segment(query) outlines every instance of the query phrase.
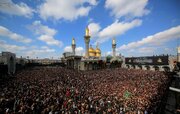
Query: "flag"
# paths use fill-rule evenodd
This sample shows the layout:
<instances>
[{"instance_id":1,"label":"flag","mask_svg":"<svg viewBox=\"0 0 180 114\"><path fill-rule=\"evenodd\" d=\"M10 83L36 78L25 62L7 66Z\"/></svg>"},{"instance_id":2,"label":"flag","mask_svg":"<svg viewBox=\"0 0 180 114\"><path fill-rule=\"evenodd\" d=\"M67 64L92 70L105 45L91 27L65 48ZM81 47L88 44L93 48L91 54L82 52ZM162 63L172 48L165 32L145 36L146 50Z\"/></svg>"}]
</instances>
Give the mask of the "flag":
<instances>
[{"instance_id":1,"label":"flag","mask_svg":"<svg viewBox=\"0 0 180 114\"><path fill-rule=\"evenodd\" d=\"M124 98L127 99L131 97L131 92L130 92L127 90L126 90L123 95Z\"/></svg>"}]
</instances>

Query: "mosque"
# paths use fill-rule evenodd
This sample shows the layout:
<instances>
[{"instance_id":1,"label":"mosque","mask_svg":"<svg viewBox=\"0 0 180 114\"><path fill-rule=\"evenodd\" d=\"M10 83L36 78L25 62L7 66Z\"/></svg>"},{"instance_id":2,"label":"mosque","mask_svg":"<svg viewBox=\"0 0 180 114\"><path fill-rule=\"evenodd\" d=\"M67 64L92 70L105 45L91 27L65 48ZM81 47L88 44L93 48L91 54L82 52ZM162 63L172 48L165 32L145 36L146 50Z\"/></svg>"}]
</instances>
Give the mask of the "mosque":
<instances>
[{"instance_id":1,"label":"mosque","mask_svg":"<svg viewBox=\"0 0 180 114\"><path fill-rule=\"evenodd\" d=\"M70 53L68 52L63 54L64 56L67 67L70 68L80 70L95 70L105 68L106 66L107 61L102 57L102 53L98 43L97 42L95 50L92 46L93 45L89 45L90 39L91 38L88 26L85 30L85 34L84 38L85 44L85 54L84 56L80 56L76 55L75 50L76 47L75 38L72 39L72 43L71 45L72 49L72 53ZM116 60L116 51L115 53L116 43L114 38L112 41L113 57L113 59L111 60Z\"/></svg>"},{"instance_id":2,"label":"mosque","mask_svg":"<svg viewBox=\"0 0 180 114\"><path fill-rule=\"evenodd\" d=\"M92 45L91 44L89 48L89 44L90 40L89 28L87 27L85 31L85 36L84 37L86 49L86 53L85 57L86 59L91 58L95 58L100 59L101 57L101 50L100 50L97 42L96 49L93 49Z\"/></svg>"},{"instance_id":3,"label":"mosque","mask_svg":"<svg viewBox=\"0 0 180 114\"><path fill-rule=\"evenodd\" d=\"M99 58L101 57L101 51L98 47L98 43L95 50L94 48L93 50L92 45L90 45L89 51L89 55L90 57Z\"/></svg>"},{"instance_id":4,"label":"mosque","mask_svg":"<svg viewBox=\"0 0 180 114\"><path fill-rule=\"evenodd\" d=\"M174 59L175 57L168 55L149 56L135 57L125 57L125 58L118 56L116 56L116 43L115 39L112 39L112 59L111 57L108 61L107 58L108 57L102 57L102 53L98 43L97 42L96 48L93 48L92 45L89 44L91 36L90 37L89 30L88 26L85 30L84 43L85 41L85 55L83 56L79 56L75 54L76 43L74 37L72 40L72 53L67 53L65 57L64 57L66 61L66 66L69 68L80 70L94 70L106 68L110 67L111 68L116 67L120 67L138 69L151 70L168 71L172 71L174 68L174 61L177 59ZM178 57L180 58L180 53ZM179 62L180 60L180 59L178 60Z\"/></svg>"},{"instance_id":5,"label":"mosque","mask_svg":"<svg viewBox=\"0 0 180 114\"><path fill-rule=\"evenodd\" d=\"M4 52L0 53L0 69L4 70L0 70L0 74L14 74L17 70L25 67L26 66L35 66L40 65L38 66L49 65L58 65L65 66L68 68L79 70L94 70L106 68L113 68L120 67L132 69L154 70L165 71L172 71L175 69L180 69L180 47L177 48L177 56L169 55L158 55L148 56L134 57L130 57L116 56L116 43L115 39L112 39L112 55L109 59L109 56L105 57L102 57L102 52L100 48L99 49L99 44L97 43L96 47L93 48L90 44L89 45L91 36L90 35L89 29L88 26L85 30L84 40L85 48L85 55L81 56L77 55L75 51L76 47L76 45L75 38L72 39L72 45L71 43L72 52L67 52L63 53L63 57L59 60L47 59L49 58L41 59L29 59L29 57L25 58L16 58L16 54L14 53L8 52Z\"/></svg>"}]
</instances>

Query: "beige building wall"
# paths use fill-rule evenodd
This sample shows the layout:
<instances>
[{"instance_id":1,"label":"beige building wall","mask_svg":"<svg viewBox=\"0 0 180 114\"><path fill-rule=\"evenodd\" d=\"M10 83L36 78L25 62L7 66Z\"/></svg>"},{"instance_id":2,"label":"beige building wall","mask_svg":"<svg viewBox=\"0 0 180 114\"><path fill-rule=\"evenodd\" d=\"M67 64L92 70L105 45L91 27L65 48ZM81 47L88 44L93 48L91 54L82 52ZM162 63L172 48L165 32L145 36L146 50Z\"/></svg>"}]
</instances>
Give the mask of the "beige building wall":
<instances>
[{"instance_id":1,"label":"beige building wall","mask_svg":"<svg viewBox=\"0 0 180 114\"><path fill-rule=\"evenodd\" d=\"M180 48L179 46L177 50L178 54L177 52L178 56L177 54L177 60L178 58L177 62L180 62Z\"/></svg>"}]
</instances>

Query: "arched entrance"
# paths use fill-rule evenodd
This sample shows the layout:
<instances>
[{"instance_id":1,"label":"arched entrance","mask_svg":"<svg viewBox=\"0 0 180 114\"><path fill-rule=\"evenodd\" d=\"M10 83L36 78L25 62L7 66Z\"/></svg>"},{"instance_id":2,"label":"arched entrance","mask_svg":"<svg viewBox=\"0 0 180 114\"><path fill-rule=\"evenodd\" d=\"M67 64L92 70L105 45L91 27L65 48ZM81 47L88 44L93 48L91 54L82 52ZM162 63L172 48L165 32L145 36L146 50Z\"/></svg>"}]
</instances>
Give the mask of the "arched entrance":
<instances>
[{"instance_id":1,"label":"arched entrance","mask_svg":"<svg viewBox=\"0 0 180 114\"><path fill-rule=\"evenodd\" d=\"M147 70L150 70L150 66L145 66Z\"/></svg>"},{"instance_id":2,"label":"arched entrance","mask_svg":"<svg viewBox=\"0 0 180 114\"><path fill-rule=\"evenodd\" d=\"M97 62L93 62L92 64L93 66L92 70L97 70L98 68L99 67Z\"/></svg>"},{"instance_id":3,"label":"arched entrance","mask_svg":"<svg viewBox=\"0 0 180 114\"><path fill-rule=\"evenodd\" d=\"M159 71L159 67L158 66L154 66L155 71Z\"/></svg>"},{"instance_id":4,"label":"arched entrance","mask_svg":"<svg viewBox=\"0 0 180 114\"><path fill-rule=\"evenodd\" d=\"M118 67L118 61L116 60L111 62L111 67L114 68Z\"/></svg>"},{"instance_id":5,"label":"arched entrance","mask_svg":"<svg viewBox=\"0 0 180 114\"><path fill-rule=\"evenodd\" d=\"M101 69L105 67L104 63L101 59L99 62L98 60L97 66L98 64L98 69Z\"/></svg>"},{"instance_id":6,"label":"arched entrance","mask_svg":"<svg viewBox=\"0 0 180 114\"><path fill-rule=\"evenodd\" d=\"M132 65L132 68L135 69L136 68L135 65Z\"/></svg>"},{"instance_id":7,"label":"arched entrance","mask_svg":"<svg viewBox=\"0 0 180 114\"><path fill-rule=\"evenodd\" d=\"M142 69L142 66L140 65L138 65L139 69Z\"/></svg>"},{"instance_id":8,"label":"arched entrance","mask_svg":"<svg viewBox=\"0 0 180 114\"><path fill-rule=\"evenodd\" d=\"M163 68L165 72L170 72L170 70L169 66L164 66Z\"/></svg>"}]
</instances>

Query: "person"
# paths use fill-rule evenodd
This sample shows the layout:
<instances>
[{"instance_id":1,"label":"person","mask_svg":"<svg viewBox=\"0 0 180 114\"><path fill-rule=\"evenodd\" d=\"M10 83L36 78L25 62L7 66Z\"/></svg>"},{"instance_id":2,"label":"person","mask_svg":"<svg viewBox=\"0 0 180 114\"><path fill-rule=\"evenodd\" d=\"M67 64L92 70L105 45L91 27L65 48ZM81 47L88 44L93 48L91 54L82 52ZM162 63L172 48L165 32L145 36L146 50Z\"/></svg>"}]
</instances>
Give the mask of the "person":
<instances>
[{"instance_id":1,"label":"person","mask_svg":"<svg viewBox=\"0 0 180 114\"><path fill-rule=\"evenodd\" d=\"M147 109L146 111L145 109L144 114L148 114Z\"/></svg>"},{"instance_id":2,"label":"person","mask_svg":"<svg viewBox=\"0 0 180 114\"><path fill-rule=\"evenodd\" d=\"M4 114L8 112L18 113L24 113L26 112L34 114L37 113L49 114L54 113L58 114L59 113L65 114L69 113L78 114L83 113L90 114L94 113L113 114L119 113L120 114L125 114L142 113L146 114L155 112L159 104L169 82L168 77L165 73L161 72L147 71L131 69L118 68L109 70L110 69L105 69L94 71L88 71L84 72L72 70L61 67L35 67L30 69L25 69L20 72L16 74L16 78L12 80L2 84L0 88L0 113Z\"/></svg>"}]
</instances>

